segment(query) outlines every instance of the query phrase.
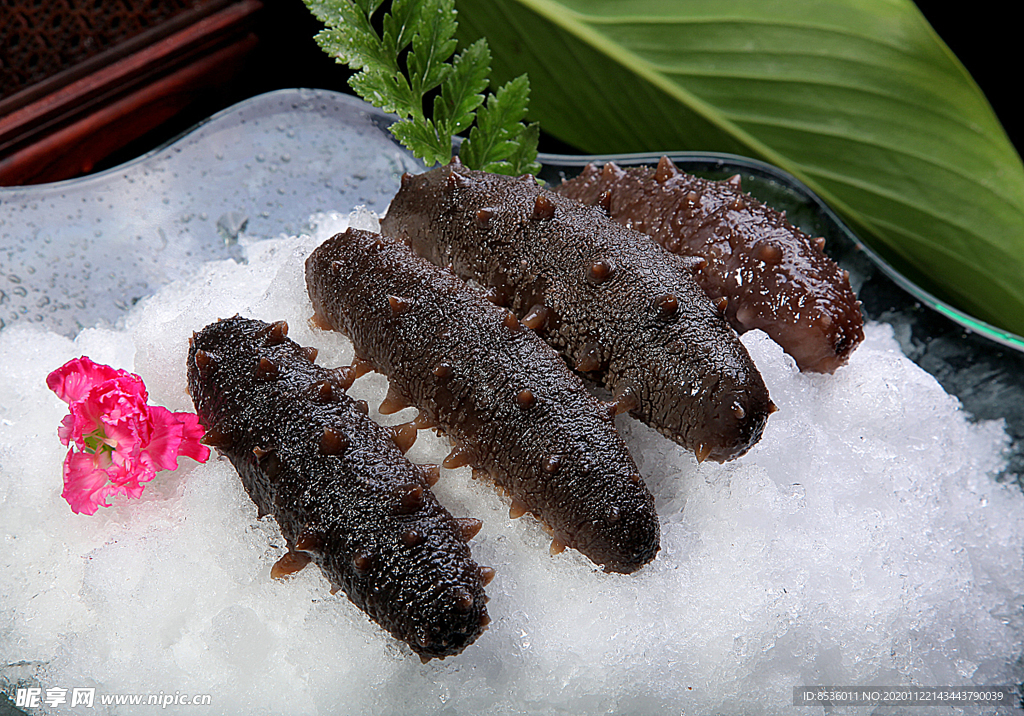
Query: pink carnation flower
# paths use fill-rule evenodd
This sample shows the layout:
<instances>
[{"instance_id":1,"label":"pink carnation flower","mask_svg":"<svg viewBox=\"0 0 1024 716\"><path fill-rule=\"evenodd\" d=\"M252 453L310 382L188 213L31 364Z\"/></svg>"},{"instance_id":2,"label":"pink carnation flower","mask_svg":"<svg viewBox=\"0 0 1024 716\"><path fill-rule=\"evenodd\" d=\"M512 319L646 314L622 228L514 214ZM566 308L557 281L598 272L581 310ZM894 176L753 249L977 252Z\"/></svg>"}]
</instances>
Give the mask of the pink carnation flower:
<instances>
[{"instance_id":1,"label":"pink carnation flower","mask_svg":"<svg viewBox=\"0 0 1024 716\"><path fill-rule=\"evenodd\" d=\"M210 450L199 442L205 433L195 414L183 412L173 413L163 407L147 405L148 394L142 380L136 375L93 362L87 356L70 361L47 377L47 386L71 406L57 431L63 445L70 445L63 467L64 489L62 494L75 513L95 514L99 506L108 506L107 498L119 494L139 498L145 483L153 479L157 471L177 468L177 458L182 455L204 463L209 458Z\"/></svg>"}]
</instances>

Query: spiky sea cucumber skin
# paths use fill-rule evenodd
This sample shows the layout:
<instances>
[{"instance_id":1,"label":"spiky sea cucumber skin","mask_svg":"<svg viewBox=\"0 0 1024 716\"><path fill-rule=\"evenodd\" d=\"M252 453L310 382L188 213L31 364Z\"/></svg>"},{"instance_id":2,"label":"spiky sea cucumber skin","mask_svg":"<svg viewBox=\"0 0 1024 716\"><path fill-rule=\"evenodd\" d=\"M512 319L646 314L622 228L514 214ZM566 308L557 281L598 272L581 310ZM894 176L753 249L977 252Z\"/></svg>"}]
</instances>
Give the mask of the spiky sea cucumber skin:
<instances>
[{"instance_id":1,"label":"spiky sea cucumber skin","mask_svg":"<svg viewBox=\"0 0 1024 716\"><path fill-rule=\"evenodd\" d=\"M768 414L774 409L763 380L737 336L692 277L693 265L658 248L649 238L608 219L601 211L538 186L532 177L514 178L468 170L455 163L414 176L406 175L383 220L381 232L406 240L417 254L487 286L521 318L540 305L545 319L537 330L578 371L587 373L618 397L636 401L630 413L703 458L724 462L744 454L761 436Z\"/></svg>"},{"instance_id":2,"label":"spiky sea cucumber skin","mask_svg":"<svg viewBox=\"0 0 1024 716\"><path fill-rule=\"evenodd\" d=\"M282 334L281 325L236 317L213 323L194 336L188 358L188 384L199 418L212 442L232 462L260 513L274 515L291 550L305 550L333 585L339 586L353 603L394 636L408 643L422 659L441 658L459 653L482 633L488 621L480 569L472 558L459 525L428 489L423 470L409 462L382 428L367 417L346 393L337 373L314 365L308 352Z\"/></svg>"},{"instance_id":3,"label":"spiky sea cucumber skin","mask_svg":"<svg viewBox=\"0 0 1024 716\"><path fill-rule=\"evenodd\" d=\"M694 276L712 299L727 297L726 317L738 332L761 328L795 359L801 370L831 373L847 362L850 354L863 339L863 316L847 275L823 252L823 239L814 239L792 225L783 215L741 191L738 180L710 181L682 172L665 157L656 168L588 165L579 176L556 187L557 192L585 203L603 207L614 220L648 234L664 248L680 255L703 258L708 262Z\"/></svg>"},{"instance_id":4,"label":"spiky sea cucumber skin","mask_svg":"<svg viewBox=\"0 0 1024 716\"><path fill-rule=\"evenodd\" d=\"M593 397L550 347L506 310L491 303L452 273L415 256L402 242L352 228L319 246L306 261L307 288L319 323L326 323L350 337L358 356L389 377L390 389L441 427L466 453L466 462L487 471L499 486L553 530L554 541L575 548L609 571L631 573L653 559L659 548L660 529L652 498L616 429L609 405Z\"/></svg>"}]
</instances>

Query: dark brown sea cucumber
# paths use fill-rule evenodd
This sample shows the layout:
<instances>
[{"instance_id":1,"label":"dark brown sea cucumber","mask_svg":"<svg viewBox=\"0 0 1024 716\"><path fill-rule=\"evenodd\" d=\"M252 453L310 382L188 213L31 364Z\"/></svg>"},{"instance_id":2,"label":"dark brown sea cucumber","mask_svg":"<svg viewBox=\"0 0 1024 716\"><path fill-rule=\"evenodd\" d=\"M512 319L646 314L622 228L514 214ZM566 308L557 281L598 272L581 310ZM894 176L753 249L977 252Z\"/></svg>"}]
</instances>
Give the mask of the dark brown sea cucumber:
<instances>
[{"instance_id":1,"label":"dark brown sea cucumber","mask_svg":"<svg viewBox=\"0 0 1024 716\"><path fill-rule=\"evenodd\" d=\"M558 186L555 191L590 205L602 206L615 221L648 234L669 251L707 261L696 274L697 281L713 300L727 299L725 315L738 332L761 328L795 359L801 370L831 373L844 364L863 337L863 318L848 276L823 251L824 239L809 236L792 225L783 215L741 191L738 175L727 181L710 181L682 172L665 156L655 169L648 167L621 168L610 162L601 168L589 164L580 175Z\"/></svg>"},{"instance_id":2,"label":"dark brown sea cucumber","mask_svg":"<svg viewBox=\"0 0 1024 716\"><path fill-rule=\"evenodd\" d=\"M510 312L491 303L452 273L416 256L400 241L351 228L319 246L306 261L306 281L318 323L339 330L352 340L357 356L388 376L391 385L381 412L390 412L412 404L421 410L418 424L437 425L458 445L445 466L469 464L488 472L500 488L511 496L513 516L529 510L553 531L552 551L573 547L609 571L631 573L653 559L659 547L659 526L653 500L614 425L615 406L596 399L567 367L559 356Z\"/></svg>"},{"instance_id":3,"label":"dark brown sea cucumber","mask_svg":"<svg viewBox=\"0 0 1024 716\"><path fill-rule=\"evenodd\" d=\"M733 330L693 278L694 263L664 251L645 236L608 219L602 211L539 187L533 177L514 178L468 170L456 162L416 176L406 175L383 220L382 231L408 242L416 253L488 287L497 303L508 306L525 324L536 330L578 370L603 384L632 414L703 458L725 461L744 454L760 437L769 413L774 409L761 376Z\"/></svg>"},{"instance_id":4,"label":"dark brown sea cucumber","mask_svg":"<svg viewBox=\"0 0 1024 716\"><path fill-rule=\"evenodd\" d=\"M290 550L274 568L273 575L295 571L311 560L320 566L328 580L383 628L408 644L424 661L458 654L482 633L488 622L483 585L494 571L475 564L466 542L479 527L479 520L453 518L429 491L427 471L407 461L388 431L367 418L365 407L345 394L352 377L314 365L315 349L303 348L286 337L287 325L236 317L211 324L193 337L188 358L188 385L208 442L229 458L260 513L274 515Z\"/></svg>"}]
</instances>

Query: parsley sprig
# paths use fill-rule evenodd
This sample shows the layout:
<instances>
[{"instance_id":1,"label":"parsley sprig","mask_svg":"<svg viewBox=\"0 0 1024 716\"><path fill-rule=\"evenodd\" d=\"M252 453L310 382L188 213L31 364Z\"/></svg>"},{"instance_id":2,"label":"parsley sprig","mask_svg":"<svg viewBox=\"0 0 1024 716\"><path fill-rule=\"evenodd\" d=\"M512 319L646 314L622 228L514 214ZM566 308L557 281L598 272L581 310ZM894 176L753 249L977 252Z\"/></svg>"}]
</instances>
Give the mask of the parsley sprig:
<instances>
[{"instance_id":1,"label":"parsley sprig","mask_svg":"<svg viewBox=\"0 0 1024 716\"><path fill-rule=\"evenodd\" d=\"M390 129L397 139L428 165L447 162L452 157L452 137L469 130L459 150L460 161L470 168L511 175L538 172L541 166L536 162L539 125L525 123L529 94L529 79L523 74L484 97L489 84L491 56L486 40L480 39L453 56L457 43L455 36L457 24L454 0L394 0L380 22L380 33L372 22L384 0L304 0L307 6L326 27L315 37L322 50L358 72L348 81L358 95L375 106L400 118ZM433 96L430 115L425 111L428 94Z\"/></svg>"}]
</instances>

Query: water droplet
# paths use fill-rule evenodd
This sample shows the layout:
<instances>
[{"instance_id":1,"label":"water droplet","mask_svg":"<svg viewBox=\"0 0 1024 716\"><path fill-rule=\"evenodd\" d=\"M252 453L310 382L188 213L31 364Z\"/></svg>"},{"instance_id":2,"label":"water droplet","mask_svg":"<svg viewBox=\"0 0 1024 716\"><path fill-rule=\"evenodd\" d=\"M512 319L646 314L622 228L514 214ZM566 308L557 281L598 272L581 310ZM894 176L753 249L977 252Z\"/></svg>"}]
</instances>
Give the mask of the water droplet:
<instances>
[{"instance_id":1,"label":"water droplet","mask_svg":"<svg viewBox=\"0 0 1024 716\"><path fill-rule=\"evenodd\" d=\"M287 153L280 155L280 159L282 163L287 163L291 161L291 155Z\"/></svg>"},{"instance_id":2,"label":"water droplet","mask_svg":"<svg viewBox=\"0 0 1024 716\"><path fill-rule=\"evenodd\" d=\"M265 154L261 153L257 153L255 157L256 161L261 163L265 162L266 158Z\"/></svg>"}]
</instances>

